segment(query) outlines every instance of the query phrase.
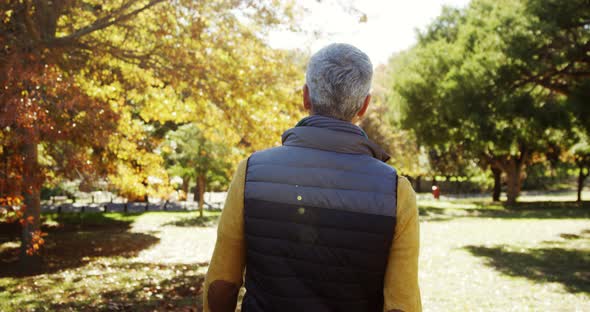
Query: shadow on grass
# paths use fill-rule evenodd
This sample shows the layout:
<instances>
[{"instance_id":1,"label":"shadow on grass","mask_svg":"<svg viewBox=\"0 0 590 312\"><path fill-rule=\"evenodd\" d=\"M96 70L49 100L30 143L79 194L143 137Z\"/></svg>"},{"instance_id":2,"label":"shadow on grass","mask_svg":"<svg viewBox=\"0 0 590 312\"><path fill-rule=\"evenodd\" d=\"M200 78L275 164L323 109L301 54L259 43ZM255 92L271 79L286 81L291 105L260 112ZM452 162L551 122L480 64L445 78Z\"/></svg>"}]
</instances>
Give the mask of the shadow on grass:
<instances>
[{"instance_id":1,"label":"shadow on grass","mask_svg":"<svg viewBox=\"0 0 590 312\"><path fill-rule=\"evenodd\" d=\"M590 218L590 202L583 202L582 204L574 202L524 202L509 206L505 206L496 204L487 204L480 202L466 202L464 206L470 208L461 208L460 204L455 208L438 207L434 205L423 205L419 206L419 213L423 221L448 221L457 218L465 217L476 218L524 219L583 219Z\"/></svg>"},{"instance_id":2,"label":"shadow on grass","mask_svg":"<svg viewBox=\"0 0 590 312\"><path fill-rule=\"evenodd\" d=\"M59 214L55 213L43 214L42 218L43 226L43 230L49 232L92 231L111 229L129 229L133 220L140 214L124 214L116 213L106 214L98 212L89 212L85 213L63 213ZM117 216L120 218L115 218L112 216Z\"/></svg>"},{"instance_id":3,"label":"shadow on grass","mask_svg":"<svg viewBox=\"0 0 590 312\"><path fill-rule=\"evenodd\" d=\"M514 204L506 204L502 205L507 209L512 210L538 210L551 209L549 210L558 209L590 209L590 201L577 202L573 201L528 201L526 202L518 202Z\"/></svg>"},{"instance_id":4,"label":"shadow on grass","mask_svg":"<svg viewBox=\"0 0 590 312\"><path fill-rule=\"evenodd\" d=\"M43 260L42 269L38 274L51 273L61 270L73 268L81 266L96 258L107 257L133 257L143 250L148 248L159 242L159 238L148 234L129 232L131 221L115 220L101 214L62 214L54 220L58 223L44 229L50 233L45 238L45 244L41 254ZM20 271L18 266L19 248L13 245L12 247L2 248L0 252L0 277L15 277L20 276Z\"/></svg>"},{"instance_id":5,"label":"shadow on grass","mask_svg":"<svg viewBox=\"0 0 590 312\"><path fill-rule=\"evenodd\" d=\"M100 300L92 302L76 300L65 303L55 303L50 306L50 310L60 311L64 310L83 311L201 311L202 307L201 297L203 281L205 277L203 273L196 273L199 267L207 266L208 262L189 265L141 263L128 263L110 267L116 271L133 275L134 272L148 270L152 278L142 279L140 283L134 285L132 289L123 287L100 293ZM171 277L160 279L163 272L168 273L172 272Z\"/></svg>"},{"instance_id":6,"label":"shadow on grass","mask_svg":"<svg viewBox=\"0 0 590 312\"><path fill-rule=\"evenodd\" d=\"M197 217L199 216L184 218L180 219L169 222L162 224L165 226L191 227L212 227L217 225L220 215L212 215L214 216L209 216Z\"/></svg>"},{"instance_id":7,"label":"shadow on grass","mask_svg":"<svg viewBox=\"0 0 590 312\"><path fill-rule=\"evenodd\" d=\"M97 213L76 213L68 212L66 213L45 213L41 215L41 227L42 231L50 233L55 232L97 231L108 229L129 229L131 224L138 214L123 214L113 213L109 214ZM22 228L18 222L9 223L5 222L0 222L0 242L5 242L15 240L20 238Z\"/></svg>"},{"instance_id":8,"label":"shadow on grass","mask_svg":"<svg viewBox=\"0 0 590 312\"><path fill-rule=\"evenodd\" d=\"M512 249L508 246L496 246L492 247L482 246L468 246L464 248L474 255L486 259L486 264L509 276L524 277L539 282L555 282L560 283L570 292L575 293L579 292L590 293L590 250L585 248L580 249L574 248L563 248L553 247L557 243L552 241L541 243L548 247L542 248L518 249L518 251ZM590 230L585 230L578 235L574 234L561 234L560 236L567 240L586 240L582 242L578 242L579 246L590 246Z\"/></svg>"}]
</instances>

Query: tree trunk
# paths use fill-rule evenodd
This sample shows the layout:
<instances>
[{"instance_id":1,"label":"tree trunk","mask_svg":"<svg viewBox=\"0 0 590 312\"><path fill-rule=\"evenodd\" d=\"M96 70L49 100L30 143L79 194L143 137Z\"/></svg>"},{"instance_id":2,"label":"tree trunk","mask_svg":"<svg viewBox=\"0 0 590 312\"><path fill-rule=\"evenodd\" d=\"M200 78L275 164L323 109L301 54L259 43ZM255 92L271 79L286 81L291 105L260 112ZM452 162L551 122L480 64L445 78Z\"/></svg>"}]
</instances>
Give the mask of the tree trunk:
<instances>
[{"instance_id":1,"label":"tree trunk","mask_svg":"<svg viewBox=\"0 0 590 312\"><path fill-rule=\"evenodd\" d=\"M40 231L40 180L39 176L40 170L38 162L38 156L37 143L35 141L36 136L32 133L27 133L29 136L25 141L21 149L23 157L23 186L24 208L23 219L26 220L22 228L20 255L20 266L23 273L30 274L41 272L41 258L38 251L32 254L26 252L33 246L32 243L33 233Z\"/></svg>"},{"instance_id":2,"label":"tree trunk","mask_svg":"<svg viewBox=\"0 0 590 312\"><path fill-rule=\"evenodd\" d=\"M204 174L199 174L197 177L197 183L195 193L195 200L198 200L199 216L203 217L204 196L206 188L206 175Z\"/></svg>"},{"instance_id":3,"label":"tree trunk","mask_svg":"<svg viewBox=\"0 0 590 312\"><path fill-rule=\"evenodd\" d=\"M182 184L181 189L184 194L184 198L182 198L182 200L186 200L188 199L189 187L190 181L190 177L186 176L184 177L182 177Z\"/></svg>"},{"instance_id":4,"label":"tree trunk","mask_svg":"<svg viewBox=\"0 0 590 312\"><path fill-rule=\"evenodd\" d=\"M582 193L585 179L590 175L590 170L587 171L589 172L584 173L584 167L580 166L579 169L579 173L577 187L577 202L581 202L582 200Z\"/></svg>"},{"instance_id":5,"label":"tree trunk","mask_svg":"<svg viewBox=\"0 0 590 312\"><path fill-rule=\"evenodd\" d=\"M579 168L579 173L577 187L577 201L579 204L582 200L581 193L582 193L584 177L583 176L583 172L582 168Z\"/></svg>"},{"instance_id":6,"label":"tree trunk","mask_svg":"<svg viewBox=\"0 0 590 312\"><path fill-rule=\"evenodd\" d=\"M146 191L146 194L144 194L141 200L146 203L150 202L149 201L149 195ZM147 190L149 185L146 178L146 180L143 181L142 184ZM147 210L147 205L146 207L146 212Z\"/></svg>"},{"instance_id":7,"label":"tree trunk","mask_svg":"<svg viewBox=\"0 0 590 312\"><path fill-rule=\"evenodd\" d=\"M421 176L417 176L416 181L416 192L421 192Z\"/></svg>"},{"instance_id":8,"label":"tree trunk","mask_svg":"<svg viewBox=\"0 0 590 312\"><path fill-rule=\"evenodd\" d=\"M0 196L5 196L8 192L8 155L6 155L6 148L4 147L2 148L3 152L3 162L4 166L3 179L4 180L1 186L0 192Z\"/></svg>"},{"instance_id":9,"label":"tree trunk","mask_svg":"<svg viewBox=\"0 0 590 312\"><path fill-rule=\"evenodd\" d=\"M437 184L438 184L436 179L436 175L435 174L432 178L432 186L437 186Z\"/></svg>"},{"instance_id":10,"label":"tree trunk","mask_svg":"<svg viewBox=\"0 0 590 312\"><path fill-rule=\"evenodd\" d=\"M493 199L493 201L497 202L500 201L501 191L501 173L502 173L501 169L500 169L496 167L492 167L491 169L494 177Z\"/></svg>"},{"instance_id":11,"label":"tree trunk","mask_svg":"<svg viewBox=\"0 0 590 312\"><path fill-rule=\"evenodd\" d=\"M520 162L513 159L510 160L506 170L507 178L507 204L515 204L517 199L520 194L521 182L521 178L522 166Z\"/></svg>"},{"instance_id":12,"label":"tree trunk","mask_svg":"<svg viewBox=\"0 0 590 312\"><path fill-rule=\"evenodd\" d=\"M201 183L199 183L200 175L197 175L197 181L196 181L194 190L195 190L193 194L193 201L196 203L200 203L199 198L199 194L202 192L199 190L201 187Z\"/></svg>"}]
</instances>

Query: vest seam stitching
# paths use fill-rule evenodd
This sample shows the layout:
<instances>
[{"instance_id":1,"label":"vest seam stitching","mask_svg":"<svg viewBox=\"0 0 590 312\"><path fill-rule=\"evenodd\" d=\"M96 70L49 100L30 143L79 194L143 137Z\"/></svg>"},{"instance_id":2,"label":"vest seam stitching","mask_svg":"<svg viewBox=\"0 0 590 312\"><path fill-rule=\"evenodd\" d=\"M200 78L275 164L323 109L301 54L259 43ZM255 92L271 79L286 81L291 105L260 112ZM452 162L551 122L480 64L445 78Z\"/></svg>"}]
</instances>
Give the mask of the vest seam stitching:
<instances>
[{"instance_id":1,"label":"vest seam stitching","mask_svg":"<svg viewBox=\"0 0 590 312\"><path fill-rule=\"evenodd\" d=\"M380 219L384 217L393 218L395 222L396 216L390 216L378 214L374 214L358 212L347 210L343 210L336 209L317 206L310 204L302 205L304 204L294 204L282 202L273 201L264 199L259 199L250 197L250 198L244 200L256 201L276 205L282 205L289 206L294 208L297 207L305 207L315 209L320 209L327 210L330 212L336 212L340 213L343 212L353 214L362 214L366 215L371 218L378 218ZM397 200L396 202L396 208L397 206ZM243 215L246 216L246 214Z\"/></svg>"},{"instance_id":2,"label":"vest seam stitching","mask_svg":"<svg viewBox=\"0 0 590 312\"><path fill-rule=\"evenodd\" d=\"M270 255L257 251L248 248L247 253L251 252L259 255L265 257L278 258L290 260L292 261L303 262L314 265L326 266L326 264L324 263L319 263L300 259L274 255ZM383 271L374 271L362 269L358 270L347 270L350 271L356 271L360 273L384 275L385 273L385 267ZM329 266L341 268L346 268L346 266L334 265L329 265Z\"/></svg>"},{"instance_id":3,"label":"vest seam stitching","mask_svg":"<svg viewBox=\"0 0 590 312\"><path fill-rule=\"evenodd\" d=\"M246 182L262 183L275 184L283 185L296 186L304 188L311 188L326 189L330 189L340 191L350 191L366 193L378 194L395 196L397 194L393 193L387 193L368 191L357 190L353 189L337 188L330 187L314 186L303 185L287 183L277 182L272 182L256 180L247 180Z\"/></svg>"},{"instance_id":4,"label":"vest seam stitching","mask_svg":"<svg viewBox=\"0 0 590 312\"><path fill-rule=\"evenodd\" d=\"M269 292L265 289L262 289L258 282L255 281L256 287L255 286L256 289L261 291L270 296L283 299L292 300L296 299L301 300L301 299L306 300L311 300L322 301L329 300L327 301L349 302L369 302L369 300L367 299L355 299L350 301L339 299L326 298L318 296L298 296L288 297L274 294Z\"/></svg>"},{"instance_id":5,"label":"vest seam stitching","mask_svg":"<svg viewBox=\"0 0 590 312\"><path fill-rule=\"evenodd\" d=\"M303 204L303 203L298 206L304 206L325 209L339 212L341 211L351 213L362 213L362 212L357 211L343 207L345 208L339 207L341 208L335 207L322 207L310 204ZM245 191L244 196L251 200L264 201L264 202L273 203L280 205L287 205L296 206L299 205L294 203L288 202L280 202L262 198L259 197L247 196ZM380 213L366 213L367 215L381 217L391 217L395 218L395 215L392 215ZM394 209L394 213L396 211L397 203L396 201ZM389 210L383 208L383 211L389 213Z\"/></svg>"},{"instance_id":6,"label":"vest seam stitching","mask_svg":"<svg viewBox=\"0 0 590 312\"><path fill-rule=\"evenodd\" d=\"M360 230L355 230L333 227L334 226L320 225L315 226L317 227L326 228L334 230L339 230L349 232L358 232L367 234L371 234L375 235L384 236L386 241L387 240L389 235L386 235L381 232L372 232ZM256 217L252 216L246 216L246 215L243 217L258 220L264 220L270 222L278 223L282 222L289 223L306 225L310 225L309 224L296 222L294 221L286 221L280 220L280 221L267 218ZM393 218L394 224L396 220L396 218L395 217L387 217L389 218ZM393 238L393 234L392 232L392 236Z\"/></svg>"},{"instance_id":7,"label":"vest seam stitching","mask_svg":"<svg viewBox=\"0 0 590 312\"><path fill-rule=\"evenodd\" d=\"M355 174L370 176L375 177L385 177L389 179L386 174L374 174L358 171L347 169L341 169L325 167L307 166L296 166L276 163L268 162L264 162L266 163L261 163L249 165L249 169L256 166L260 166L269 165L281 167L287 167L299 169L327 169L345 172L351 172ZM390 169L394 170L394 168L388 165L385 165ZM356 154L351 154L354 155L358 155Z\"/></svg>"},{"instance_id":8,"label":"vest seam stitching","mask_svg":"<svg viewBox=\"0 0 590 312\"><path fill-rule=\"evenodd\" d=\"M301 278L303 277L293 276L279 276L275 274L264 273L260 271L255 269L251 269L251 271L255 271L255 272L265 276L271 276L271 278L276 279L294 279L303 280L309 282L327 283L330 284L343 284L358 285L362 285L362 283L358 282L345 282L341 281L335 282L325 281L317 279Z\"/></svg>"},{"instance_id":9,"label":"vest seam stitching","mask_svg":"<svg viewBox=\"0 0 590 312\"><path fill-rule=\"evenodd\" d=\"M244 233L245 236L249 236L251 237L258 238L273 239L286 241L290 242L299 243L303 245L313 245L322 247L338 249L342 249L360 252L369 252L376 255L378 253L377 251L362 249L356 249L344 247L336 247L320 244L295 241L291 239L287 239L276 237L271 237L259 235L248 233ZM389 251L389 247L388 250L385 252L387 257L387 252ZM319 263L314 262L312 263L320 264L322 263ZM367 272L371 272L373 271L369 271ZM305 261L307 260L302 260Z\"/></svg>"}]
</instances>

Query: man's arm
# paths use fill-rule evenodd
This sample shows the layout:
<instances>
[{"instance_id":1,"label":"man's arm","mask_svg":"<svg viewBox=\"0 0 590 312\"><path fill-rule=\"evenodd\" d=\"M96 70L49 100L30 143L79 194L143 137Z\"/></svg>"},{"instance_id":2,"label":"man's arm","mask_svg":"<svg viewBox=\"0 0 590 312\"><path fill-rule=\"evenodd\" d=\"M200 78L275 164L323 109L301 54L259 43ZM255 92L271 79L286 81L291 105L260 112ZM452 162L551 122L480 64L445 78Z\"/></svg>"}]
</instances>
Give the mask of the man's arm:
<instances>
[{"instance_id":1,"label":"man's arm","mask_svg":"<svg viewBox=\"0 0 590 312\"><path fill-rule=\"evenodd\" d=\"M415 312L422 312L420 292L418 282L419 229L418 212L416 201L416 195L409 181L404 177L399 176L397 190L398 197L396 226L392 246L390 251L384 284L384 311L390 312L394 311Z\"/></svg>"},{"instance_id":2,"label":"man's arm","mask_svg":"<svg viewBox=\"0 0 590 312\"><path fill-rule=\"evenodd\" d=\"M245 264L245 246L244 242L243 205L245 178L247 164L247 160L243 160L238 166L238 168L232 180L224 207L219 221L217 233L217 239L213 255L210 262L203 289L203 310L215 312L235 311L239 290L242 284Z\"/></svg>"}]
</instances>

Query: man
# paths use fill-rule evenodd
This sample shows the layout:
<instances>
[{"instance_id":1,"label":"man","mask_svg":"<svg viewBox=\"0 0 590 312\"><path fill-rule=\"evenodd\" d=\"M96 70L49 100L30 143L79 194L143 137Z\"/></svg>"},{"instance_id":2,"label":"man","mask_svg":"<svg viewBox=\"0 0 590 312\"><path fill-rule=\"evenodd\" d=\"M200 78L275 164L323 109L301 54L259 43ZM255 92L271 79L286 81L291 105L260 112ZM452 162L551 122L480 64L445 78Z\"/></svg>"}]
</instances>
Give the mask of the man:
<instances>
[{"instance_id":1,"label":"man","mask_svg":"<svg viewBox=\"0 0 590 312\"><path fill-rule=\"evenodd\" d=\"M246 291L242 301L241 311L422 311L417 273L419 244L419 228L415 194L408 180L398 176L396 170L384 163L390 158L379 146L369 140L363 130L354 124L365 114L371 98L369 93L372 77L372 65L366 54L351 45L333 43L313 55L308 66L303 94L303 105L311 114L282 135L282 146L257 152L240 163L229 189L226 203L219 223L217 240L204 286L204 311L235 311L240 287L243 281Z\"/></svg>"}]
</instances>

